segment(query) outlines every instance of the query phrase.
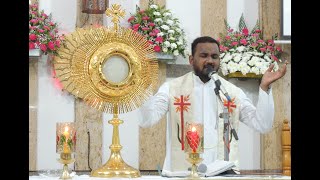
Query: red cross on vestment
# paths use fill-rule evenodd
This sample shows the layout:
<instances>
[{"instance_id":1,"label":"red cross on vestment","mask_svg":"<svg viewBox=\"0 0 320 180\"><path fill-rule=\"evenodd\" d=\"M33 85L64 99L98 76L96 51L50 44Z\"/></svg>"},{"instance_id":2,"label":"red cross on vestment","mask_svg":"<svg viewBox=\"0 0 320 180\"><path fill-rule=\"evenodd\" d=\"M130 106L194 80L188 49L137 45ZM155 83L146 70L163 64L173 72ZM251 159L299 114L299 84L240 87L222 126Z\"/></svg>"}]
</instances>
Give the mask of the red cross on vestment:
<instances>
[{"instance_id":1,"label":"red cross on vestment","mask_svg":"<svg viewBox=\"0 0 320 180\"><path fill-rule=\"evenodd\" d=\"M231 113L232 113L233 109L231 108L236 108L235 101L234 103L235 98L232 98L231 101L225 100L224 98L224 107L225 105L228 109L228 112Z\"/></svg>"},{"instance_id":2,"label":"red cross on vestment","mask_svg":"<svg viewBox=\"0 0 320 180\"><path fill-rule=\"evenodd\" d=\"M189 106L192 104L187 102L189 99L189 97L190 95L183 97L185 96L181 95L180 98L174 97L175 98L175 102L174 105L179 105L176 108L176 112L180 112L181 126L181 140L182 150L184 150L184 134L183 136L184 128L184 119L183 112L186 111L188 112L188 106Z\"/></svg>"}]
</instances>

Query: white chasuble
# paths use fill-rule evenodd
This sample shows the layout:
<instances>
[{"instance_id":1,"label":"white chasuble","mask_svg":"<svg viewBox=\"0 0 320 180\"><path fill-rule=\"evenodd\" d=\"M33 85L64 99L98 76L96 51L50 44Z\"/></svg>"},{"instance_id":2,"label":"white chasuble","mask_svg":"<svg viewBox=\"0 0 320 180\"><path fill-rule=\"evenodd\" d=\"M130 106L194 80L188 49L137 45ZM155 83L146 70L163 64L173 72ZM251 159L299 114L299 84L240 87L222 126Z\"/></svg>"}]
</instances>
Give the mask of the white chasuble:
<instances>
[{"instance_id":1,"label":"white chasuble","mask_svg":"<svg viewBox=\"0 0 320 180\"><path fill-rule=\"evenodd\" d=\"M170 124L172 132L170 133L171 145L171 163L169 171L185 171L192 165L186 160L188 155L184 150L187 142L183 134L186 122L191 122L204 123L203 120L206 113L201 109L195 112L196 108L200 104L197 101L198 96L194 94L194 86L193 71L184 75L169 82L169 115L172 123ZM241 90L239 88L220 77L219 78L221 83L225 88L232 100L232 104L220 101L217 96L215 104L212 111L216 111L216 123L213 127L209 129L205 127L204 136L205 142L204 144L205 152L208 145L206 142L206 134L211 134L211 136L207 137L207 143L212 138L216 137L217 141L217 144L211 145L212 154L216 152L217 159L224 160L223 121L224 120L218 117L221 112L223 112L223 106L229 106L230 113L230 121L234 129L238 132L239 117L238 96ZM238 168L239 166L238 142L233 138L230 144L229 160L234 162ZM226 100L225 96L220 96L222 100ZM210 133L206 133L206 131L210 131ZM214 93L213 88L211 93ZM207 105L203 104L202 107ZM218 150L218 152L214 151Z\"/></svg>"}]
</instances>

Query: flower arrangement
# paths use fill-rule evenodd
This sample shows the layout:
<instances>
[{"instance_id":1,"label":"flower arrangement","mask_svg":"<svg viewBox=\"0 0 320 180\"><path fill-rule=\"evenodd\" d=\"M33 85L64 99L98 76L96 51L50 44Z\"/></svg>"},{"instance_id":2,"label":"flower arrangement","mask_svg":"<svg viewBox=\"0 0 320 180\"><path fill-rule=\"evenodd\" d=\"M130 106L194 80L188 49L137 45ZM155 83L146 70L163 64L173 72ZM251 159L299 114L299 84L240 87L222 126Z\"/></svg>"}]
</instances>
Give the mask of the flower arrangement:
<instances>
[{"instance_id":1,"label":"flower arrangement","mask_svg":"<svg viewBox=\"0 0 320 180\"><path fill-rule=\"evenodd\" d=\"M187 45L185 34L182 28L180 28L179 21L177 18L174 18L171 12L163 6L163 8L149 1L149 5L146 10L142 10L136 5L136 13L131 16L128 20L131 29L143 35L148 40L150 44L152 44L155 52L161 52L169 54L173 54L175 56L181 55L185 58L188 53L186 49Z\"/></svg>"},{"instance_id":2,"label":"flower arrangement","mask_svg":"<svg viewBox=\"0 0 320 180\"><path fill-rule=\"evenodd\" d=\"M59 48L61 43L62 43L64 36L63 34L61 35L58 34L58 25L52 21L52 16L50 13L49 17L45 12L44 14L44 10L39 11L38 7L38 3L34 3L36 4L29 4L29 50L32 49L38 48L45 54L50 54L57 55L57 48Z\"/></svg>"},{"instance_id":3,"label":"flower arrangement","mask_svg":"<svg viewBox=\"0 0 320 180\"><path fill-rule=\"evenodd\" d=\"M248 73L253 73L256 75L263 75L268 68L271 63L275 64L273 71L276 71L279 67L277 62L281 61L280 57L283 50L278 46L275 45L274 40L277 39L277 34L268 40L262 40L262 32L259 28L259 22L258 20L255 26L250 33L245 23L244 17L242 15L239 22L239 28L237 32L232 29L225 20L225 23L227 31L227 36L220 35L220 46L221 70L223 75L228 75L229 73L240 72L244 75Z\"/></svg>"}]
</instances>

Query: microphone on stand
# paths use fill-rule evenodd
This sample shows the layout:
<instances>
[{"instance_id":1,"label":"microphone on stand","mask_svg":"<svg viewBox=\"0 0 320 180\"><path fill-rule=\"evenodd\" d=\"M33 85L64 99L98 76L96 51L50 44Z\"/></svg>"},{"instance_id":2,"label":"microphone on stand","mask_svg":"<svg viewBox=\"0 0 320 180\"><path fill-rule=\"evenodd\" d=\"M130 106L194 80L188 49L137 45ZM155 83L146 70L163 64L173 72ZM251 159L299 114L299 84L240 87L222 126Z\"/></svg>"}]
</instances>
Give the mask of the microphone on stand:
<instances>
[{"instance_id":1,"label":"microphone on stand","mask_svg":"<svg viewBox=\"0 0 320 180\"><path fill-rule=\"evenodd\" d=\"M222 85L220 81L217 76L216 71L215 72L211 66L209 66L207 72L209 72L208 75L209 78L213 79L217 88L217 91L219 90L222 90L220 91L224 94L228 101L231 101L231 99L224 87ZM216 91L216 95L217 93Z\"/></svg>"}]
</instances>

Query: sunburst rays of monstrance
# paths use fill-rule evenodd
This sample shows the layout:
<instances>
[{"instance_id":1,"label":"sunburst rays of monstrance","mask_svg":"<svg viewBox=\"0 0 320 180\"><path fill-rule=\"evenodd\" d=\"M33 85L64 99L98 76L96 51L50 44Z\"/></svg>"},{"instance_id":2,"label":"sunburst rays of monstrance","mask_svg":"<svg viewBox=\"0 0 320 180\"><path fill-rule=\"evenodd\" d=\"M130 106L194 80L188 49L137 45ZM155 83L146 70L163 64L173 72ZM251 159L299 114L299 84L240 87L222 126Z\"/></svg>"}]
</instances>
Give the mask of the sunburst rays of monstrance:
<instances>
[{"instance_id":1,"label":"sunburst rays of monstrance","mask_svg":"<svg viewBox=\"0 0 320 180\"><path fill-rule=\"evenodd\" d=\"M54 66L57 78L59 79L64 89L76 96L83 99L86 103L102 112L113 114L113 118L108 121L113 127L112 143L110 146L111 153L108 161L101 167L91 172L91 176L108 178L111 177L140 177L140 171L135 169L124 162L120 153L121 149L118 126L124 122L118 118L118 114L129 112L141 106L144 101L155 92L158 84L158 64L152 47L144 37L136 32L130 29L119 26L119 18L124 17L125 11L121 10L120 5L114 4L106 10L107 16L112 16L112 21L115 27L83 28L76 29L73 33L66 36L64 45L58 51L59 55L54 58ZM113 67L111 61L115 62L120 61L125 62L123 67L128 69L123 79L115 80L110 76L110 72L122 71L122 68L118 69Z\"/></svg>"}]
</instances>

